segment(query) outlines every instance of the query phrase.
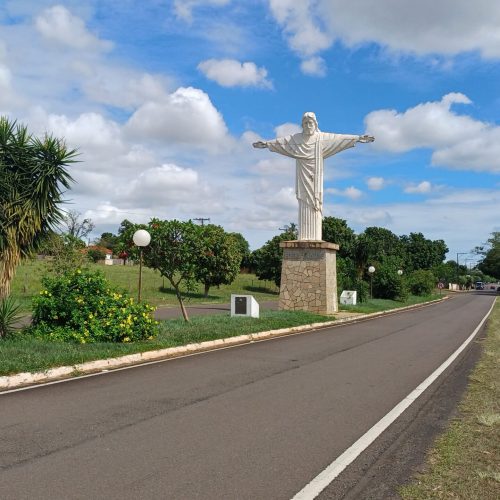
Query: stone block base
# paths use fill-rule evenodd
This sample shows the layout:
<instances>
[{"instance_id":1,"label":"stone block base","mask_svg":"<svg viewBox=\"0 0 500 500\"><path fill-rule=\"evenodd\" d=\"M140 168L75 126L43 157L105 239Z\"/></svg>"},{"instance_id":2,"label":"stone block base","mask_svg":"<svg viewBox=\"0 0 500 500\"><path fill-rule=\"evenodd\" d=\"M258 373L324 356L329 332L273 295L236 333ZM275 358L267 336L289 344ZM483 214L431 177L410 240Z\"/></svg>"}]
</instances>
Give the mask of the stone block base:
<instances>
[{"instance_id":1,"label":"stone block base","mask_svg":"<svg viewBox=\"0 0 500 500\"><path fill-rule=\"evenodd\" d=\"M279 305L280 310L301 310L324 314L332 314L338 311L336 265L336 253L339 248L338 245L321 241L285 241L279 244L283 251L283 257Z\"/></svg>"}]
</instances>

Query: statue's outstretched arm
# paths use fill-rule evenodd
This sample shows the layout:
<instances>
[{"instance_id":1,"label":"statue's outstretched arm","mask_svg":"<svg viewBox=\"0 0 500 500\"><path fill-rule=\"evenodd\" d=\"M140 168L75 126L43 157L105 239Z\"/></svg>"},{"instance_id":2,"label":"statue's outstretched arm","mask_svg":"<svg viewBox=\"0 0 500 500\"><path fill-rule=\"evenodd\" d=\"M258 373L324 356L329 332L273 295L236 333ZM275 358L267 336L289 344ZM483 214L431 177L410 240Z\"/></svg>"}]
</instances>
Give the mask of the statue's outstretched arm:
<instances>
[{"instance_id":1,"label":"statue's outstretched arm","mask_svg":"<svg viewBox=\"0 0 500 500\"><path fill-rule=\"evenodd\" d=\"M368 135L361 135L363 136L359 136L358 142L365 143L369 143L374 141L376 139L372 136Z\"/></svg>"},{"instance_id":2,"label":"statue's outstretched arm","mask_svg":"<svg viewBox=\"0 0 500 500\"><path fill-rule=\"evenodd\" d=\"M259 148L263 149L268 147L268 143L265 141L258 141L252 144L254 148Z\"/></svg>"}]
</instances>

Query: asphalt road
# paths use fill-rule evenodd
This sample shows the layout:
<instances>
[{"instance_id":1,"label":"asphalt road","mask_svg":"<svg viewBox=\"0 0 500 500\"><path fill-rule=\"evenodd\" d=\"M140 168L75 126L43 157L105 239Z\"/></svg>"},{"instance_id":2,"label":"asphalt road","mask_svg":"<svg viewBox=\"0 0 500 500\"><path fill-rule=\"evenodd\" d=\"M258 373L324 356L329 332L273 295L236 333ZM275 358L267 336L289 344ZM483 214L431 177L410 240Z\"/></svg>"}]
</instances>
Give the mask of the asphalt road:
<instances>
[{"instance_id":1,"label":"asphalt road","mask_svg":"<svg viewBox=\"0 0 500 500\"><path fill-rule=\"evenodd\" d=\"M19 499L290 499L439 366L472 332L489 309L495 297L485 294L464 294L439 304L374 320L178 359L32 389L0 395L0 496L2 500Z\"/></svg>"}]
</instances>

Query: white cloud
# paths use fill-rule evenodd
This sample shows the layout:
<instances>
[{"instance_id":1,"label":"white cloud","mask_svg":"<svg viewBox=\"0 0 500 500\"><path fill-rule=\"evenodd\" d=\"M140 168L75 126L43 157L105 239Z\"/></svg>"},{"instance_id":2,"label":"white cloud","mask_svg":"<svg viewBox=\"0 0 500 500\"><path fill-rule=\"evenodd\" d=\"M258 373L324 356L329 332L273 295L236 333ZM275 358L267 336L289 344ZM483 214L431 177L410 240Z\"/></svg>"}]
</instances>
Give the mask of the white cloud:
<instances>
[{"instance_id":1,"label":"white cloud","mask_svg":"<svg viewBox=\"0 0 500 500\"><path fill-rule=\"evenodd\" d=\"M87 29L83 20L73 14L65 7L61 5L56 5L43 11L35 20L35 25L40 34L46 39L80 50L90 50L105 51L112 49L112 43L105 40L101 40Z\"/></svg>"},{"instance_id":2,"label":"white cloud","mask_svg":"<svg viewBox=\"0 0 500 500\"><path fill-rule=\"evenodd\" d=\"M157 101L167 96L167 89L173 84L169 78L161 75L153 75L149 73L141 73L131 69L114 65L104 64L86 63L79 61L73 64L75 71L83 77L81 85L88 98L95 102L112 105L120 108L131 109L141 105L148 101Z\"/></svg>"},{"instance_id":3,"label":"white cloud","mask_svg":"<svg viewBox=\"0 0 500 500\"><path fill-rule=\"evenodd\" d=\"M59 115L51 114L44 116L43 113L39 116L38 131L47 130L56 136L64 138L70 147L78 147L81 152L93 152L94 154L98 152L101 158L115 155L124 151L125 147L122 141L121 134L121 130L118 124L114 121L105 119L102 115L92 112L82 114L73 120L64 115Z\"/></svg>"},{"instance_id":4,"label":"white cloud","mask_svg":"<svg viewBox=\"0 0 500 500\"><path fill-rule=\"evenodd\" d=\"M315 55L320 51L329 48L333 40L332 36L324 30L316 13L315 6L311 0L269 0L270 9L274 17L278 23L283 29L291 49L303 59L301 66L301 70L306 74L317 76L323 76L325 73L324 61Z\"/></svg>"},{"instance_id":5,"label":"white cloud","mask_svg":"<svg viewBox=\"0 0 500 500\"><path fill-rule=\"evenodd\" d=\"M298 125L294 123L288 123L290 122L279 125L275 129L276 137L285 137L291 135L293 135L297 133L302 132L302 128Z\"/></svg>"},{"instance_id":6,"label":"white cloud","mask_svg":"<svg viewBox=\"0 0 500 500\"><path fill-rule=\"evenodd\" d=\"M199 7L208 6L221 7L227 5L232 0L174 0L174 11L177 17L182 19L187 22L191 22L192 18L193 10Z\"/></svg>"},{"instance_id":7,"label":"white cloud","mask_svg":"<svg viewBox=\"0 0 500 500\"><path fill-rule=\"evenodd\" d=\"M348 198L352 200L356 200L360 198L363 194L363 192L355 187L353 185L342 190L335 188L329 188L325 189L325 193L332 194Z\"/></svg>"},{"instance_id":8,"label":"white cloud","mask_svg":"<svg viewBox=\"0 0 500 500\"><path fill-rule=\"evenodd\" d=\"M368 42L374 42L391 50L413 53L419 55L434 54L455 55L462 52L478 50L485 58L500 58L500 38L498 30L500 23L500 4L486 0L441 0L437 2L433 0L402 0L387 2L374 2L370 0L362 0L355 2L346 2L342 0L318 0L317 11L337 38L352 47Z\"/></svg>"},{"instance_id":9,"label":"white cloud","mask_svg":"<svg viewBox=\"0 0 500 500\"><path fill-rule=\"evenodd\" d=\"M386 183L385 184L385 179L381 177L371 177L367 179L366 183L369 189L374 191L378 191L384 188Z\"/></svg>"},{"instance_id":10,"label":"white cloud","mask_svg":"<svg viewBox=\"0 0 500 500\"><path fill-rule=\"evenodd\" d=\"M187 196L191 198L198 187L198 173L190 168L183 168L173 164L163 164L163 165L146 170L139 174L137 178L129 184L122 196L126 199L127 204L137 205L142 203L148 206L162 206L172 202L177 202L185 200Z\"/></svg>"},{"instance_id":11,"label":"white cloud","mask_svg":"<svg viewBox=\"0 0 500 500\"><path fill-rule=\"evenodd\" d=\"M144 140L152 139L172 143L179 143L192 145L196 148L212 151L226 149L230 140L225 122L221 114L213 105L208 95L201 90L190 87L186 88L182 87L163 99L155 101L150 101L141 106L130 118L125 127L128 136Z\"/></svg>"},{"instance_id":12,"label":"white cloud","mask_svg":"<svg viewBox=\"0 0 500 500\"><path fill-rule=\"evenodd\" d=\"M471 102L467 96L459 93L451 93L444 96L440 101L428 102L420 104L401 113L394 110L379 110L368 114L365 119L367 133L375 136L374 148L394 153L400 153L419 148L428 148L433 150L432 159L433 164L457 169L483 171L500 172L500 127L476 120L466 115L459 115L451 109L453 104L470 104Z\"/></svg>"},{"instance_id":13,"label":"white cloud","mask_svg":"<svg viewBox=\"0 0 500 500\"><path fill-rule=\"evenodd\" d=\"M322 30L315 15L314 4L309 0L298 1L294 0L269 0L270 9L276 20L283 28L288 39L289 44L293 50L303 57L308 57L314 55L319 51L328 48L332 42L332 38Z\"/></svg>"},{"instance_id":14,"label":"white cloud","mask_svg":"<svg viewBox=\"0 0 500 500\"><path fill-rule=\"evenodd\" d=\"M429 181L423 181L419 183L419 184L407 186L404 190L405 193L416 194L426 194L431 192L433 188L432 185Z\"/></svg>"},{"instance_id":15,"label":"white cloud","mask_svg":"<svg viewBox=\"0 0 500 500\"><path fill-rule=\"evenodd\" d=\"M214 59L209 59L199 63L198 68L207 78L216 82L220 85L226 87L233 87L240 86L244 87L249 86L272 88L272 83L267 78L267 71L264 67L258 68L254 62L246 62L242 63L233 59L224 59L220 60Z\"/></svg>"},{"instance_id":16,"label":"white cloud","mask_svg":"<svg viewBox=\"0 0 500 500\"><path fill-rule=\"evenodd\" d=\"M300 67L303 73L308 75L321 77L326 75L326 67L325 62L322 58L318 56L313 57L309 58L302 61Z\"/></svg>"},{"instance_id":17,"label":"white cloud","mask_svg":"<svg viewBox=\"0 0 500 500\"><path fill-rule=\"evenodd\" d=\"M319 60L315 60L319 53L331 47L336 40L354 49L364 44L375 43L393 53L404 53L419 56L433 56L437 55L452 56L466 52L477 51L485 58L500 58L500 39L498 28L500 24L500 4L486 0L471 2L467 0L422 0L417 2L410 0L375 2L371 0L359 0L355 2L340 0L268 0L271 13L282 28L291 50L302 58L301 70L308 75L322 76L326 70Z\"/></svg>"}]
</instances>

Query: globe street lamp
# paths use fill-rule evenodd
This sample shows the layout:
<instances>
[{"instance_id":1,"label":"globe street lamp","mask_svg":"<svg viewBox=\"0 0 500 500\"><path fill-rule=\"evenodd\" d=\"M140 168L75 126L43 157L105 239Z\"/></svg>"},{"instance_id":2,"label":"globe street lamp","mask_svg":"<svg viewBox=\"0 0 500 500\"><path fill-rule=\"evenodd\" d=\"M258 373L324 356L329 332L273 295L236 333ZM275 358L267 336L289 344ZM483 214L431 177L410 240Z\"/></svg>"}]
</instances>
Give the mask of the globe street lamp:
<instances>
[{"instance_id":1,"label":"globe street lamp","mask_svg":"<svg viewBox=\"0 0 500 500\"><path fill-rule=\"evenodd\" d=\"M141 302L142 275L142 257L143 247L147 246L151 242L151 237L149 233L145 229L140 229L135 232L133 236L133 241L136 246L139 247L139 253L140 257L139 261L140 265L139 272L138 295L138 302Z\"/></svg>"},{"instance_id":2,"label":"globe street lamp","mask_svg":"<svg viewBox=\"0 0 500 500\"><path fill-rule=\"evenodd\" d=\"M403 270L399 269L397 272L398 275L401 276L403 275Z\"/></svg>"},{"instance_id":3,"label":"globe street lamp","mask_svg":"<svg viewBox=\"0 0 500 500\"><path fill-rule=\"evenodd\" d=\"M373 266L369 266L368 271L370 275L370 299L373 299L373 274L375 271L375 267Z\"/></svg>"}]
</instances>

